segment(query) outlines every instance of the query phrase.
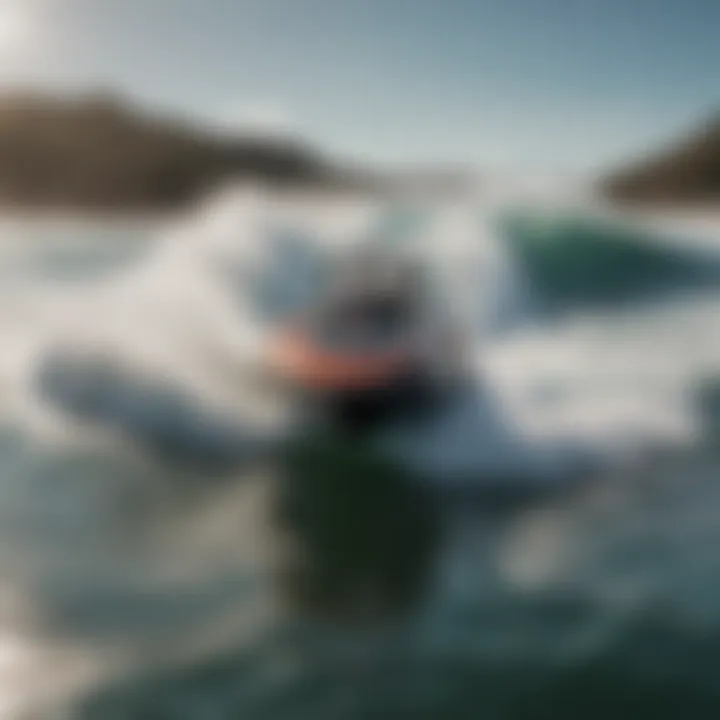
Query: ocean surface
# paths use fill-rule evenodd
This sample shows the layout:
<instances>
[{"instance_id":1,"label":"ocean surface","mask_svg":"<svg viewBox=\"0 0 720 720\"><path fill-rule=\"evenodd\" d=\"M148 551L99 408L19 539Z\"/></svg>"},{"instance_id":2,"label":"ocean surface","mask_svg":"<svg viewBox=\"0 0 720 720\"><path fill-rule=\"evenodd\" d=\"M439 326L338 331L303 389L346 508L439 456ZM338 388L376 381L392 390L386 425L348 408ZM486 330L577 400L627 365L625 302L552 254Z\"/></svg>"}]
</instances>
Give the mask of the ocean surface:
<instances>
[{"instance_id":1,"label":"ocean surface","mask_svg":"<svg viewBox=\"0 0 720 720\"><path fill-rule=\"evenodd\" d=\"M152 720L406 718L712 718L720 712L720 333L720 223L641 223L593 211L515 202L383 205L338 198L279 199L241 190L220 194L188 217L159 221L0 220L0 712L2 720ZM388 425L359 440L307 427L292 399L263 380L263 350L277 323L308 301L328 277L328 261L359 240L406 247L425 259L438 300L452 308L470 343L472 381L433 416Z\"/></svg>"}]
</instances>

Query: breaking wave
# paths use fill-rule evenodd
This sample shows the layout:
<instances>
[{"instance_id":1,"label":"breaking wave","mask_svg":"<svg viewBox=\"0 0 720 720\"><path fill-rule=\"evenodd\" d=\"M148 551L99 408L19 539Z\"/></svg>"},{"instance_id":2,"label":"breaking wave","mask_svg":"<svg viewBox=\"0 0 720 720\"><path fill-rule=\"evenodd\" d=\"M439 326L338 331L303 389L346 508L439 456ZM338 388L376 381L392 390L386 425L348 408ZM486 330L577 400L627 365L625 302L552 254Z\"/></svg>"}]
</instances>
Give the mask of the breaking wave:
<instances>
[{"instance_id":1,"label":"breaking wave","mask_svg":"<svg viewBox=\"0 0 720 720\"><path fill-rule=\"evenodd\" d=\"M548 308L564 310L580 306L615 306L664 294L671 291L715 287L720 284L720 258L714 254L683 246L681 240L665 242L641 228L588 216L553 216L543 212L529 213L519 212L505 216L499 223L500 230L537 296Z\"/></svg>"}]
</instances>

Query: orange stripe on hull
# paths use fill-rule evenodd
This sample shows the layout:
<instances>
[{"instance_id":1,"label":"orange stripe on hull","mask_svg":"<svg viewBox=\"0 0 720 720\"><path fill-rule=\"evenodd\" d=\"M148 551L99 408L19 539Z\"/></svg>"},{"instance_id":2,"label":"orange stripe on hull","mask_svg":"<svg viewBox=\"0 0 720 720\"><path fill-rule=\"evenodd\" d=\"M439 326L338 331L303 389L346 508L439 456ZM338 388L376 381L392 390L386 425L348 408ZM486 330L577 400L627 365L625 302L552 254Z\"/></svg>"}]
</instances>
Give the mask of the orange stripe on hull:
<instances>
[{"instance_id":1,"label":"orange stripe on hull","mask_svg":"<svg viewBox=\"0 0 720 720\"><path fill-rule=\"evenodd\" d=\"M391 382L404 373L408 366L408 357L406 352L400 351L389 352L381 355L359 355L337 354L324 351L310 344L301 332L291 332L282 337L272 350L271 361L273 368L285 378L304 387L324 391L350 391L376 388Z\"/></svg>"}]
</instances>

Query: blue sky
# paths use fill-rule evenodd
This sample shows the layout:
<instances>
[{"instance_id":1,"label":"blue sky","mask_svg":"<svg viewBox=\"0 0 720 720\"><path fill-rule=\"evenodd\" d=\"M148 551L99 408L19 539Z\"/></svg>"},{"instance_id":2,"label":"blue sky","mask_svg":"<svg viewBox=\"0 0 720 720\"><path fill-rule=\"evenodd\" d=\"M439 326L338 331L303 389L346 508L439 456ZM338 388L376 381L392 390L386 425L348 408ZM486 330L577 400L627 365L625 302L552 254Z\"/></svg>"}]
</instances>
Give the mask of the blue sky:
<instances>
[{"instance_id":1,"label":"blue sky","mask_svg":"<svg viewBox=\"0 0 720 720\"><path fill-rule=\"evenodd\" d=\"M701 121L717 108L720 91L720 0L0 0L0 83L28 83L59 88L97 86L115 87L150 103L210 119L267 121L295 126L320 145L352 157L377 161L455 161L502 169L585 171L627 160Z\"/></svg>"}]
</instances>

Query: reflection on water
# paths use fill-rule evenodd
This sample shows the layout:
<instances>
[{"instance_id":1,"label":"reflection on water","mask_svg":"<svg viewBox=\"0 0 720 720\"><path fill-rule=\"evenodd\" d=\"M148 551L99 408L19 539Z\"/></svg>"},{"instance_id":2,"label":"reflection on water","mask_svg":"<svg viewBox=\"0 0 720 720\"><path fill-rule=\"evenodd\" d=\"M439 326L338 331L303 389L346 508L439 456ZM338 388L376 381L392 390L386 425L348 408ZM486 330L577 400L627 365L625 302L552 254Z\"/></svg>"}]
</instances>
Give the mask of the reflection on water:
<instances>
[{"instance_id":1,"label":"reflection on water","mask_svg":"<svg viewBox=\"0 0 720 720\"><path fill-rule=\"evenodd\" d=\"M440 513L432 498L391 462L368 451L357 437L316 437L300 440L259 473L244 474L217 484L208 477L204 486L178 494L170 518L159 515L137 546L147 560L135 563L134 579L118 575L104 588L95 581L89 591L71 594L61 606L63 626L100 643L131 644L143 654L135 657L130 679L90 695L74 706L73 717L93 719L228 717L304 717L302 707L311 709L310 717L367 711L381 658L407 653L409 636L397 635L401 625L417 617L436 582L436 560L441 541ZM156 568L156 577L137 575L139 564ZM266 611L280 602L268 619ZM176 546L170 555L167 540ZM115 573L122 570L115 558Z\"/></svg>"},{"instance_id":2,"label":"reflection on water","mask_svg":"<svg viewBox=\"0 0 720 720\"><path fill-rule=\"evenodd\" d=\"M302 607L326 614L383 616L387 612L410 609L421 600L423 591L433 576L433 559L439 540L439 521L430 496L396 465L379 457L356 440L326 438L295 444L283 457L275 516L282 532L288 535L288 555L280 573L284 594Z\"/></svg>"}]
</instances>

